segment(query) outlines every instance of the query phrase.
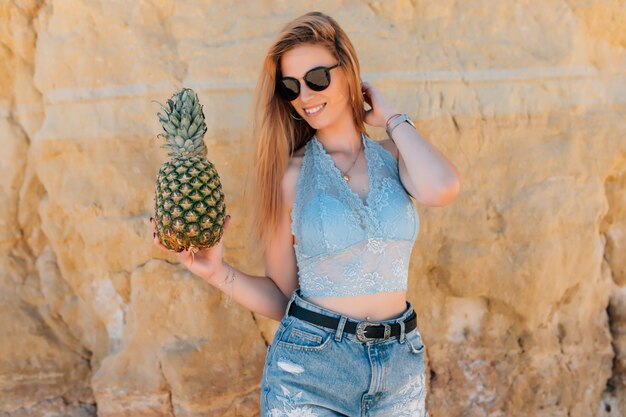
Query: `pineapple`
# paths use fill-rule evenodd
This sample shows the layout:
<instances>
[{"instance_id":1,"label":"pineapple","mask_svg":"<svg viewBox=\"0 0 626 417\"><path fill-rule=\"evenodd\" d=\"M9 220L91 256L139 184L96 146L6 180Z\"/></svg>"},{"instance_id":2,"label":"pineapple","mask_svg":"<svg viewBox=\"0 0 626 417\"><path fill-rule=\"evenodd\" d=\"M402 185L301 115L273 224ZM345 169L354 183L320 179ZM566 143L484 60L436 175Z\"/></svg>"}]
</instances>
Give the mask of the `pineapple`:
<instances>
[{"instance_id":1,"label":"pineapple","mask_svg":"<svg viewBox=\"0 0 626 417\"><path fill-rule=\"evenodd\" d=\"M207 149L203 141L203 136L207 129L201 105L195 92L188 88L184 88L167 100L169 108L160 104L165 113L157 113L165 133L156 136L165 138L166 144L160 147L169 150L168 154L171 158L161 166L157 175L155 199L155 211L156 227L160 242L169 249L179 252L189 249L193 255L201 249L215 246L222 238L226 207L220 178L213 164L206 159Z\"/></svg>"}]
</instances>

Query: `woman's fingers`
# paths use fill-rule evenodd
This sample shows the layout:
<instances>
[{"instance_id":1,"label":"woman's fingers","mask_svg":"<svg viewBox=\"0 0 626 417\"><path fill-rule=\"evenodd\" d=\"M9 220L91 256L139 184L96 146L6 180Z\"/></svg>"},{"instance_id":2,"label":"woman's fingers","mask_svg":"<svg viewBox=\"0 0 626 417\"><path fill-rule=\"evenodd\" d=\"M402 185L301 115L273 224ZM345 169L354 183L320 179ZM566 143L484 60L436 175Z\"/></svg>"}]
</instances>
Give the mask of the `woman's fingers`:
<instances>
[{"instance_id":1,"label":"woman's fingers","mask_svg":"<svg viewBox=\"0 0 626 417\"><path fill-rule=\"evenodd\" d=\"M154 232L153 235L153 241L156 246L163 250L173 252L173 250L169 249L162 244L156 232Z\"/></svg>"},{"instance_id":2,"label":"woman's fingers","mask_svg":"<svg viewBox=\"0 0 626 417\"><path fill-rule=\"evenodd\" d=\"M181 261L184 260L191 259L192 255L189 250L185 250L177 252L164 246L161 242L155 230L153 232L153 243L158 247L163 250L176 253L178 254ZM230 223L231 217L230 215L227 215L224 222L224 232ZM154 228L156 230L156 219L150 217L150 221Z\"/></svg>"},{"instance_id":3,"label":"woman's fingers","mask_svg":"<svg viewBox=\"0 0 626 417\"><path fill-rule=\"evenodd\" d=\"M177 253L179 260L182 264L186 266L190 265L193 260L192 257L191 252L187 249Z\"/></svg>"},{"instance_id":4,"label":"woman's fingers","mask_svg":"<svg viewBox=\"0 0 626 417\"><path fill-rule=\"evenodd\" d=\"M226 230L229 226L231 217L230 215L226 215L223 226L222 236L220 238L217 244L216 245L222 244L222 242L223 242Z\"/></svg>"},{"instance_id":5,"label":"woman's fingers","mask_svg":"<svg viewBox=\"0 0 626 417\"><path fill-rule=\"evenodd\" d=\"M175 252L175 251L164 246L161 242L156 232L157 231L153 231L153 242L156 246L165 251L171 252ZM155 219L151 217L150 221L155 229L153 230L156 230L156 219Z\"/></svg>"}]
</instances>

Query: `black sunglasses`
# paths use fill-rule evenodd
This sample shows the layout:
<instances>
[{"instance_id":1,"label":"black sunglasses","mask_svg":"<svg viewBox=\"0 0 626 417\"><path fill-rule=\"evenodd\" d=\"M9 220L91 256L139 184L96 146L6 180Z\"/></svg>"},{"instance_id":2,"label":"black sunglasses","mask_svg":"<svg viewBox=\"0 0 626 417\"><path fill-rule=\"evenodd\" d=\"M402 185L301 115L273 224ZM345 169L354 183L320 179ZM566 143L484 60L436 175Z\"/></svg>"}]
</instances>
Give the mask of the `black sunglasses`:
<instances>
[{"instance_id":1,"label":"black sunglasses","mask_svg":"<svg viewBox=\"0 0 626 417\"><path fill-rule=\"evenodd\" d=\"M307 86L314 91L322 91L328 87L331 81L330 70L339 66L339 63L330 67L320 66L313 68L306 73L303 78ZM277 91L283 98L289 101L295 100L300 95L300 82L295 77L284 77L279 79L277 85Z\"/></svg>"}]
</instances>

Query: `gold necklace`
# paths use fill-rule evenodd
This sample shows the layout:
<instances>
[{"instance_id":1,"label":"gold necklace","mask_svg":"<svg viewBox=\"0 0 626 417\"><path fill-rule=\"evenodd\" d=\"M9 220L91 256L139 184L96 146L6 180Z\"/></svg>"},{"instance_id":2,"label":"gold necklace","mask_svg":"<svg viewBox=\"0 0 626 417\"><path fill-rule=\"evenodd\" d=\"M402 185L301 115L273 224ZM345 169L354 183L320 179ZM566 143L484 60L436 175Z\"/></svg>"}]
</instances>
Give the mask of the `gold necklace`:
<instances>
[{"instance_id":1,"label":"gold necklace","mask_svg":"<svg viewBox=\"0 0 626 417\"><path fill-rule=\"evenodd\" d=\"M352 169L356 162L360 154L362 147L363 146L361 146L354 161L349 169L344 172L345 171L341 171L343 179L347 182L351 181L350 180L350 176L347 175L347 171L348 172Z\"/></svg>"}]
</instances>

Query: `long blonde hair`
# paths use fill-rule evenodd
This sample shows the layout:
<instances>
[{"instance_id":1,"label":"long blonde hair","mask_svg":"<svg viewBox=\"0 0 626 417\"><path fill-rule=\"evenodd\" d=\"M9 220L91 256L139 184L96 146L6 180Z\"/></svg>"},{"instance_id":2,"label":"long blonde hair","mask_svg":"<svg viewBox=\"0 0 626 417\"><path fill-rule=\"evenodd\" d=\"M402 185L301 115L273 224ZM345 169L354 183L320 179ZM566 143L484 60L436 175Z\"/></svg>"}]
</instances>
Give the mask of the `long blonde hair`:
<instances>
[{"instance_id":1,"label":"long blonde hair","mask_svg":"<svg viewBox=\"0 0 626 417\"><path fill-rule=\"evenodd\" d=\"M252 228L255 233L251 238L256 240L255 245L259 250L258 243L264 251L280 221L280 216L283 209L282 199L281 182L291 156L310 140L315 131L306 121L294 119L291 115L298 117L290 104L276 93L275 88L282 54L303 43L316 44L326 47L338 61L345 72L348 83L355 125L358 132L366 134L364 119L364 103L360 82L360 68L354 47L347 35L333 18L323 13L314 11L305 14L287 23L272 43L265 57L262 69L256 85L253 101L252 127L256 143L254 166L255 177L252 192L253 219Z\"/></svg>"}]
</instances>

